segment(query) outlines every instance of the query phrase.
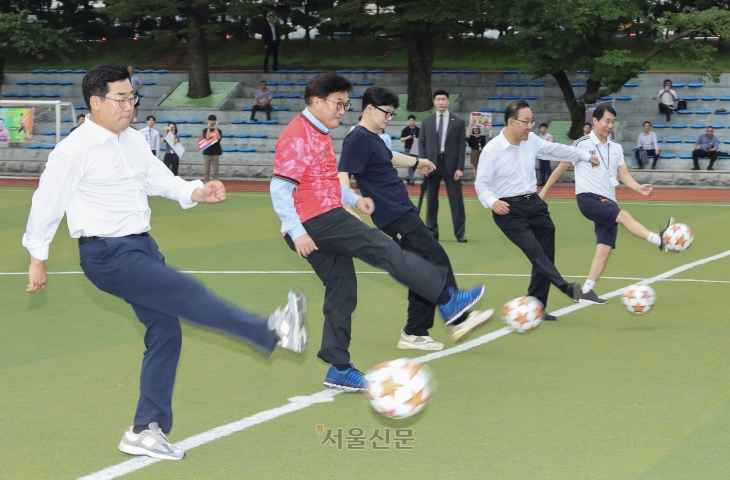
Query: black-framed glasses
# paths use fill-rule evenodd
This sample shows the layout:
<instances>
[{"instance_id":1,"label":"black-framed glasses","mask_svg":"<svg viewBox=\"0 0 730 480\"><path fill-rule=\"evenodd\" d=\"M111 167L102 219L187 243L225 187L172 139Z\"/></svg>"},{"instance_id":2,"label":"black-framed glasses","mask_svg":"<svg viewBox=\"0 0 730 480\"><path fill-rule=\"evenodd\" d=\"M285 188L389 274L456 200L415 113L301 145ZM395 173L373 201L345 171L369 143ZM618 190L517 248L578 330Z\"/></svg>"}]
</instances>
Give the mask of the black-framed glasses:
<instances>
[{"instance_id":1,"label":"black-framed glasses","mask_svg":"<svg viewBox=\"0 0 730 480\"><path fill-rule=\"evenodd\" d=\"M134 106L137 102L139 97L136 94L131 97L123 99L116 99L104 96L98 95L98 97L108 99L118 104L120 108L124 108L127 104L130 106Z\"/></svg>"},{"instance_id":2,"label":"black-framed glasses","mask_svg":"<svg viewBox=\"0 0 730 480\"><path fill-rule=\"evenodd\" d=\"M533 120L523 120L517 119L515 118L514 120L518 121L524 124L530 126L528 127L532 127L534 126L536 122Z\"/></svg>"},{"instance_id":3,"label":"black-framed glasses","mask_svg":"<svg viewBox=\"0 0 730 480\"><path fill-rule=\"evenodd\" d=\"M344 103L342 102L338 102L325 98L323 98L323 99L336 105L337 110L341 110L348 111L352 104L349 102Z\"/></svg>"},{"instance_id":4,"label":"black-framed glasses","mask_svg":"<svg viewBox=\"0 0 730 480\"><path fill-rule=\"evenodd\" d=\"M373 105L376 109L384 113L386 119L394 119L396 116L396 112L392 111L388 111L384 110L378 106Z\"/></svg>"}]
</instances>

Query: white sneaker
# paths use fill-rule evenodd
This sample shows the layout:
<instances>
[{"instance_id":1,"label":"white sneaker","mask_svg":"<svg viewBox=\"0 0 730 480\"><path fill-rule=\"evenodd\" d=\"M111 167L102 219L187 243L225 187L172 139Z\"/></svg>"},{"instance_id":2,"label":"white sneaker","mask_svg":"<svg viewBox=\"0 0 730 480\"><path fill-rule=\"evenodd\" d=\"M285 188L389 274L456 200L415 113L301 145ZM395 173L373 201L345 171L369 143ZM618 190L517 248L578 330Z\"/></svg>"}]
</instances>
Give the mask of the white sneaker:
<instances>
[{"instance_id":1,"label":"white sneaker","mask_svg":"<svg viewBox=\"0 0 730 480\"><path fill-rule=\"evenodd\" d=\"M185 455L185 451L170 444L157 422L149 423L148 429L147 429L138 434L133 433L133 427L130 426L126 431L118 447L119 450L125 453L133 455L143 455L159 459L174 460L181 460Z\"/></svg>"},{"instance_id":2,"label":"white sneaker","mask_svg":"<svg viewBox=\"0 0 730 480\"><path fill-rule=\"evenodd\" d=\"M411 349L433 351L439 351L444 348L444 344L436 341L429 336L423 336L407 335L402 329L399 342L397 344L397 349Z\"/></svg>"},{"instance_id":3,"label":"white sneaker","mask_svg":"<svg viewBox=\"0 0 730 480\"><path fill-rule=\"evenodd\" d=\"M133 123L138 123L138 118L136 117L133 118Z\"/></svg>"},{"instance_id":4,"label":"white sneaker","mask_svg":"<svg viewBox=\"0 0 730 480\"><path fill-rule=\"evenodd\" d=\"M483 312L477 311L471 312L465 321L460 324L456 325L450 327L452 331L452 337L455 342L459 342L463 341L469 337L473 331L480 327L485 325L492 320L494 313L494 309L489 309Z\"/></svg>"},{"instance_id":5,"label":"white sneaker","mask_svg":"<svg viewBox=\"0 0 730 480\"><path fill-rule=\"evenodd\" d=\"M283 310L279 308L269 317L268 324L269 328L275 331L278 339L277 345L281 347L294 351L296 353L302 353L306 347L308 336L308 330L306 324L307 305L305 296L301 290L293 289L288 293L288 301Z\"/></svg>"}]
</instances>

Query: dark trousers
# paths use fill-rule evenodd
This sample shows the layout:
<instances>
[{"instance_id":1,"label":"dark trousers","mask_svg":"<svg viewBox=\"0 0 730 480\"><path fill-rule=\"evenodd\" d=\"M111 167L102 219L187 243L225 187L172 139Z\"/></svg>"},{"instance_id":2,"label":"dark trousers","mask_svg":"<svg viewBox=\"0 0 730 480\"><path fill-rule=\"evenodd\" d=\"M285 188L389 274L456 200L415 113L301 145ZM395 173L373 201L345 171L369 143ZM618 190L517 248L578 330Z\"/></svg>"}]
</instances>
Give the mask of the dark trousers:
<instances>
[{"instance_id":1,"label":"dark trousers","mask_svg":"<svg viewBox=\"0 0 730 480\"><path fill-rule=\"evenodd\" d=\"M419 256L402 249L377 229L369 227L342 208L336 208L304 222L303 226L318 248L306 258L325 287L323 313L325 317L322 342L318 357L329 364L350 364L349 346L351 335L351 316L357 306L357 282L353 258L357 258L370 265L387 271L398 281L434 304L446 287L446 270L435 266ZM294 250L293 240L287 235L284 240Z\"/></svg>"},{"instance_id":2,"label":"dark trousers","mask_svg":"<svg viewBox=\"0 0 730 480\"><path fill-rule=\"evenodd\" d=\"M666 121L670 123L672 112L675 110L673 106L669 106L664 104L660 102L659 105L659 111L666 114Z\"/></svg>"},{"instance_id":3,"label":"dark trousers","mask_svg":"<svg viewBox=\"0 0 730 480\"><path fill-rule=\"evenodd\" d=\"M441 245L426 227L418 214L414 211L410 211L403 216L382 228L382 231L392 238L402 249L414 253L427 260L434 265L446 269L447 273L446 280L446 287L457 287L452 267L448 256ZM428 329L433 328L436 304L410 289L408 295L408 312L407 323L404 329L407 335L428 336Z\"/></svg>"},{"instance_id":4,"label":"dark trousers","mask_svg":"<svg viewBox=\"0 0 730 480\"><path fill-rule=\"evenodd\" d=\"M550 216L547 204L534 194L533 199L528 201L510 202L509 213L505 215L499 215L493 212L493 217L496 224L509 239L522 250L532 265L532 271L531 280L527 294L538 299L547 307L548 294L551 283L564 291L568 283L560 274L554 264L555 250L555 228Z\"/></svg>"},{"instance_id":5,"label":"dark trousers","mask_svg":"<svg viewBox=\"0 0 730 480\"><path fill-rule=\"evenodd\" d=\"M647 156L648 157L653 157L652 168L652 169L656 167L659 158L659 154L658 153L657 154L655 149L648 149L650 150L646 150Z\"/></svg>"},{"instance_id":6,"label":"dark trousers","mask_svg":"<svg viewBox=\"0 0 730 480\"><path fill-rule=\"evenodd\" d=\"M179 163L179 158L177 154L173 152L167 152L163 158L163 162L172 172L176 176L178 175Z\"/></svg>"},{"instance_id":7,"label":"dark trousers","mask_svg":"<svg viewBox=\"0 0 730 480\"><path fill-rule=\"evenodd\" d=\"M278 70L278 53L279 45L268 45L265 51L265 55L263 67L264 72L268 72L268 65L269 57L273 54L273 69L274 71Z\"/></svg>"},{"instance_id":8,"label":"dark trousers","mask_svg":"<svg viewBox=\"0 0 730 480\"><path fill-rule=\"evenodd\" d=\"M133 425L140 425L157 422L164 432L169 432L173 423L171 400L182 339L179 317L211 329L217 330L245 341L257 347L267 355L271 353L277 341L274 332L269 329L265 320L241 310L216 297L195 280L165 265L165 260L152 236L130 236L98 240L79 246L82 269L89 280L99 289L123 299L131 305L140 322L146 327L144 342L146 347L140 376L140 395Z\"/></svg>"},{"instance_id":9,"label":"dark trousers","mask_svg":"<svg viewBox=\"0 0 730 480\"><path fill-rule=\"evenodd\" d=\"M539 160L540 181L539 183L544 185L551 174L551 165L549 160Z\"/></svg>"},{"instance_id":10,"label":"dark trousers","mask_svg":"<svg viewBox=\"0 0 730 480\"><path fill-rule=\"evenodd\" d=\"M465 235L465 213L462 190L462 185L461 180L455 181L453 178L453 174L449 175L446 170L443 159L439 159L437 165L437 169L431 173L425 178L428 185L427 194L427 205L426 226L437 239L439 238L438 217L440 184L443 179L446 188L451 211L454 234L457 238Z\"/></svg>"},{"instance_id":11,"label":"dark trousers","mask_svg":"<svg viewBox=\"0 0 730 480\"><path fill-rule=\"evenodd\" d=\"M692 154L693 162L695 168L700 169L698 160L700 157L705 158L709 158L710 160L709 168L713 167L714 164L718 157L718 152L717 150L709 152L704 150L695 149Z\"/></svg>"},{"instance_id":12,"label":"dark trousers","mask_svg":"<svg viewBox=\"0 0 730 480\"><path fill-rule=\"evenodd\" d=\"M263 106L260 106L256 104L254 106L253 104L250 120L254 120L255 119L255 115L257 111L264 111L268 120L271 120L271 105L267 103Z\"/></svg>"}]
</instances>

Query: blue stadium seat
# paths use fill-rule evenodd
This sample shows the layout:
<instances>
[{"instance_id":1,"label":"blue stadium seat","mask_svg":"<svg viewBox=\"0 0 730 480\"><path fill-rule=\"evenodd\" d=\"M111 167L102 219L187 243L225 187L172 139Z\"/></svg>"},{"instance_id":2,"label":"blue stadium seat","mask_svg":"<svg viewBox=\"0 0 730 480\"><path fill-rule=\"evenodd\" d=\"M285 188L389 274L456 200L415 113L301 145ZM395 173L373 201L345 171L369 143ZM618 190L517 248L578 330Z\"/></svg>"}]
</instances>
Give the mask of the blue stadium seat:
<instances>
[{"instance_id":1,"label":"blue stadium seat","mask_svg":"<svg viewBox=\"0 0 730 480\"><path fill-rule=\"evenodd\" d=\"M685 142L683 143L692 144L696 143L697 139L698 138L688 138L683 141Z\"/></svg>"},{"instance_id":2,"label":"blue stadium seat","mask_svg":"<svg viewBox=\"0 0 730 480\"><path fill-rule=\"evenodd\" d=\"M86 105L78 105L73 107L75 108L73 109L78 110L85 110L87 109Z\"/></svg>"},{"instance_id":3,"label":"blue stadium seat","mask_svg":"<svg viewBox=\"0 0 730 480\"><path fill-rule=\"evenodd\" d=\"M657 138L657 143L663 143L663 139L661 138Z\"/></svg>"},{"instance_id":4,"label":"blue stadium seat","mask_svg":"<svg viewBox=\"0 0 730 480\"><path fill-rule=\"evenodd\" d=\"M682 115L687 115L692 114L695 112L692 110L679 110L675 113ZM663 112L659 112L660 114L665 115L665 113Z\"/></svg>"},{"instance_id":5,"label":"blue stadium seat","mask_svg":"<svg viewBox=\"0 0 730 480\"><path fill-rule=\"evenodd\" d=\"M273 149L269 149L270 154L271 153L275 153L276 152L275 148L271 148Z\"/></svg>"},{"instance_id":6,"label":"blue stadium seat","mask_svg":"<svg viewBox=\"0 0 730 480\"><path fill-rule=\"evenodd\" d=\"M506 70L502 73L507 74L518 74L519 72L519 70Z\"/></svg>"},{"instance_id":7,"label":"blue stadium seat","mask_svg":"<svg viewBox=\"0 0 730 480\"><path fill-rule=\"evenodd\" d=\"M494 108L486 107L488 108L483 108L478 111L483 112L489 113L490 112L495 112L495 110Z\"/></svg>"},{"instance_id":8,"label":"blue stadium seat","mask_svg":"<svg viewBox=\"0 0 730 480\"><path fill-rule=\"evenodd\" d=\"M221 149L223 153L224 152L229 153L234 152L238 152L239 150L238 148L234 147L225 147Z\"/></svg>"},{"instance_id":9,"label":"blue stadium seat","mask_svg":"<svg viewBox=\"0 0 730 480\"><path fill-rule=\"evenodd\" d=\"M692 159L692 154L690 153L683 153L679 155L679 158L684 159Z\"/></svg>"},{"instance_id":10,"label":"blue stadium seat","mask_svg":"<svg viewBox=\"0 0 730 480\"><path fill-rule=\"evenodd\" d=\"M501 81L503 82L497 82L496 85L498 87L508 87L512 85L512 83L511 82L507 82Z\"/></svg>"},{"instance_id":11,"label":"blue stadium seat","mask_svg":"<svg viewBox=\"0 0 730 480\"><path fill-rule=\"evenodd\" d=\"M32 97L32 94L28 93L21 93L17 95L17 97L22 98L28 98Z\"/></svg>"},{"instance_id":12,"label":"blue stadium seat","mask_svg":"<svg viewBox=\"0 0 730 480\"><path fill-rule=\"evenodd\" d=\"M528 86L528 83L526 82L514 82L512 85L516 87L523 87Z\"/></svg>"},{"instance_id":13,"label":"blue stadium seat","mask_svg":"<svg viewBox=\"0 0 730 480\"><path fill-rule=\"evenodd\" d=\"M181 138L188 138L192 137L192 134L187 132L183 132L178 134L178 136Z\"/></svg>"},{"instance_id":14,"label":"blue stadium seat","mask_svg":"<svg viewBox=\"0 0 730 480\"><path fill-rule=\"evenodd\" d=\"M717 98L716 96L708 95L706 96L702 96L701 99L703 101L713 101L717 100Z\"/></svg>"},{"instance_id":15,"label":"blue stadium seat","mask_svg":"<svg viewBox=\"0 0 730 480\"><path fill-rule=\"evenodd\" d=\"M677 144L682 143L682 140L679 138L667 138L665 141L666 143L671 144Z\"/></svg>"},{"instance_id":16,"label":"blue stadium seat","mask_svg":"<svg viewBox=\"0 0 730 480\"><path fill-rule=\"evenodd\" d=\"M297 80L296 85L301 86L305 86L309 84L309 81L298 81Z\"/></svg>"},{"instance_id":17,"label":"blue stadium seat","mask_svg":"<svg viewBox=\"0 0 730 480\"><path fill-rule=\"evenodd\" d=\"M45 82L41 81L32 81L34 82L29 82L30 85L37 85L35 86L41 85L45 85Z\"/></svg>"},{"instance_id":18,"label":"blue stadium seat","mask_svg":"<svg viewBox=\"0 0 730 480\"><path fill-rule=\"evenodd\" d=\"M686 86L687 85L683 82L673 82L672 84L672 88L682 88Z\"/></svg>"},{"instance_id":19,"label":"blue stadium seat","mask_svg":"<svg viewBox=\"0 0 730 480\"><path fill-rule=\"evenodd\" d=\"M246 153L251 153L256 152L256 148L250 147L246 147L238 150L241 152Z\"/></svg>"},{"instance_id":20,"label":"blue stadium seat","mask_svg":"<svg viewBox=\"0 0 730 480\"><path fill-rule=\"evenodd\" d=\"M279 120L275 120L274 119L270 120L267 120L262 123L270 125L276 124L278 124L280 123Z\"/></svg>"},{"instance_id":21,"label":"blue stadium seat","mask_svg":"<svg viewBox=\"0 0 730 480\"><path fill-rule=\"evenodd\" d=\"M154 73L161 74L165 74L169 73L169 70L165 69L159 69L161 70L156 70L152 72Z\"/></svg>"},{"instance_id":22,"label":"blue stadium seat","mask_svg":"<svg viewBox=\"0 0 730 480\"><path fill-rule=\"evenodd\" d=\"M273 94L272 98L284 98L284 95L279 93L274 93L276 94Z\"/></svg>"},{"instance_id":23,"label":"blue stadium seat","mask_svg":"<svg viewBox=\"0 0 730 480\"><path fill-rule=\"evenodd\" d=\"M493 128L494 127L504 126L505 124L504 122L498 121L493 121L492 124Z\"/></svg>"},{"instance_id":24,"label":"blue stadium seat","mask_svg":"<svg viewBox=\"0 0 730 480\"><path fill-rule=\"evenodd\" d=\"M730 96L721 96L720 99L722 101L730 101Z\"/></svg>"},{"instance_id":25,"label":"blue stadium seat","mask_svg":"<svg viewBox=\"0 0 730 480\"><path fill-rule=\"evenodd\" d=\"M712 127L717 130L718 129L724 129L726 126L723 124L711 124Z\"/></svg>"},{"instance_id":26,"label":"blue stadium seat","mask_svg":"<svg viewBox=\"0 0 730 480\"><path fill-rule=\"evenodd\" d=\"M351 70L347 69L337 70L338 75L339 74L346 74L351 73Z\"/></svg>"},{"instance_id":27,"label":"blue stadium seat","mask_svg":"<svg viewBox=\"0 0 730 480\"><path fill-rule=\"evenodd\" d=\"M142 98L146 96L145 95L144 93L139 93L139 92L137 93L138 97Z\"/></svg>"},{"instance_id":28,"label":"blue stadium seat","mask_svg":"<svg viewBox=\"0 0 730 480\"><path fill-rule=\"evenodd\" d=\"M712 112L712 110L697 110L695 113L699 115L704 115L711 114Z\"/></svg>"},{"instance_id":29,"label":"blue stadium seat","mask_svg":"<svg viewBox=\"0 0 730 480\"><path fill-rule=\"evenodd\" d=\"M83 69L78 69L73 72L79 74L83 74L87 73L87 70Z\"/></svg>"},{"instance_id":30,"label":"blue stadium seat","mask_svg":"<svg viewBox=\"0 0 730 480\"><path fill-rule=\"evenodd\" d=\"M658 129L664 129L669 128L669 125L667 124L655 124L653 127L653 128Z\"/></svg>"},{"instance_id":31,"label":"blue stadium seat","mask_svg":"<svg viewBox=\"0 0 730 480\"><path fill-rule=\"evenodd\" d=\"M253 110L253 106L245 106L247 107L242 107L242 111L251 111Z\"/></svg>"},{"instance_id":32,"label":"blue stadium seat","mask_svg":"<svg viewBox=\"0 0 730 480\"><path fill-rule=\"evenodd\" d=\"M18 95L15 93L5 93L1 95L6 98L16 98Z\"/></svg>"},{"instance_id":33,"label":"blue stadium seat","mask_svg":"<svg viewBox=\"0 0 730 480\"><path fill-rule=\"evenodd\" d=\"M146 74L154 73L154 70L150 69L146 69L142 70L135 70L135 73L139 73Z\"/></svg>"},{"instance_id":34,"label":"blue stadium seat","mask_svg":"<svg viewBox=\"0 0 730 480\"><path fill-rule=\"evenodd\" d=\"M295 82L291 81L283 81L285 82L281 82L280 85L285 86L294 86L295 84Z\"/></svg>"},{"instance_id":35,"label":"blue stadium seat","mask_svg":"<svg viewBox=\"0 0 730 480\"><path fill-rule=\"evenodd\" d=\"M727 111L717 111L716 110L715 115L726 115L730 114L730 110L725 110Z\"/></svg>"},{"instance_id":36,"label":"blue stadium seat","mask_svg":"<svg viewBox=\"0 0 730 480\"><path fill-rule=\"evenodd\" d=\"M683 129L687 128L687 125L685 124L681 124L675 124L671 125L671 128L678 129Z\"/></svg>"},{"instance_id":37,"label":"blue stadium seat","mask_svg":"<svg viewBox=\"0 0 730 480\"><path fill-rule=\"evenodd\" d=\"M49 82L45 82L45 85L51 86L55 86L60 84L60 82L56 81L47 81Z\"/></svg>"},{"instance_id":38,"label":"blue stadium seat","mask_svg":"<svg viewBox=\"0 0 730 480\"><path fill-rule=\"evenodd\" d=\"M585 82L572 82L571 85L573 87L586 87L587 85L587 83Z\"/></svg>"},{"instance_id":39,"label":"blue stadium seat","mask_svg":"<svg viewBox=\"0 0 730 480\"><path fill-rule=\"evenodd\" d=\"M279 84L279 82L277 81L268 81L267 84L269 86L278 86Z\"/></svg>"},{"instance_id":40,"label":"blue stadium seat","mask_svg":"<svg viewBox=\"0 0 730 480\"><path fill-rule=\"evenodd\" d=\"M235 136L234 134L228 133L223 133L222 136L224 138L234 138Z\"/></svg>"},{"instance_id":41,"label":"blue stadium seat","mask_svg":"<svg viewBox=\"0 0 730 480\"><path fill-rule=\"evenodd\" d=\"M624 84L624 87L629 88L635 88L639 86L639 84L635 82L628 82Z\"/></svg>"},{"instance_id":42,"label":"blue stadium seat","mask_svg":"<svg viewBox=\"0 0 730 480\"><path fill-rule=\"evenodd\" d=\"M178 120L173 120L172 123L181 124L187 124L188 122L188 120L186 119L176 119Z\"/></svg>"},{"instance_id":43,"label":"blue stadium seat","mask_svg":"<svg viewBox=\"0 0 730 480\"><path fill-rule=\"evenodd\" d=\"M367 73L375 74L379 74L384 73L384 70L380 69L375 69L371 70Z\"/></svg>"},{"instance_id":44,"label":"blue stadium seat","mask_svg":"<svg viewBox=\"0 0 730 480\"><path fill-rule=\"evenodd\" d=\"M499 113L504 113L505 109L506 108L498 108L496 112Z\"/></svg>"},{"instance_id":45,"label":"blue stadium seat","mask_svg":"<svg viewBox=\"0 0 730 480\"><path fill-rule=\"evenodd\" d=\"M544 82L537 81L536 82L532 82L528 85L530 86L535 87L545 87L546 85L546 83Z\"/></svg>"},{"instance_id":46,"label":"blue stadium seat","mask_svg":"<svg viewBox=\"0 0 730 480\"><path fill-rule=\"evenodd\" d=\"M40 144L34 143L32 143L28 145L24 148L31 149L38 149L42 148ZM32 71L31 73L33 73Z\"/></svg>"},{"instance_id":47,"label":"blue stadium seat","mask_svg":"<svg viewBox=\"0 0 730 480\"><path fill-rule=\"evenodd\" d=\"M268 138L269 136L268 134L258 133L257 134L253 134L252 137L255 138L261 139Z\"/></svg>"},{"instance_id":48,"label":"blue stadium seat","mask_svg":"<svg viewBox=\"0 0 730 480\"><path fill-rule=\"evenodd\" d=\"M438 69L434 69L430 72L433 73L443 73L443 70Z\"/></svg>"},{"instance_id":49,"label":"blue stadium seat","mask_svg":"<svg viewBox=\"0 0 730 480\"><path fill-rule=\"evenodd\" d=\"M499 94L495 95L489 95L487 98L490 100L502 100L504 97L502 95L498 95Z\"/></svg>"},{"instance_id":50,"label":"blue stadium seat","mask_svg":"<svg viewBox=\"0 0 730 480\"><path fill-rule=\"evenodd\" d=\"M601 96L600 100L607 101L613 100L614 97L611 95L607 95L602 97Z\"/></svg>"},{"instance_id":51,"label":"blue stadium seat","mask_svg":"<svg viewBox=\"0 0 730 480\"><path fill-rule=\"evenodd\" d=\"M61 120L62 123L66 123L73 122L73 119L68 117L62 117Z\"/></svg>"},{"instance_id":52,"label":"blue stadium seat","mask_svg":"<svg viewBox=\"0 0 730 480\"><path fill-rule=\"evenodd\" d=\"M41 69L34 69L36 70L32 70L28 73L34 74L43 73L45 73L45 70Z\"/></svg>"},{"instance_id":53,"label":"blue stadium seat","mask_svg":"<svg viewBox=\"0 0 730 480\"><path fill-rule=\"evenodd\" d=\"M229 123L238 125L243 124L247 124L248 122L247 120L243 119L234 119Z\"/></svg>"},{"instance_id":54,"label":"blue stadium seat","mask_svg":"<svg viewBox=\"0 0 730 480\"><path fill-rule=\"evenodd\" d=\"M51 94L46 94L46 98L59 98L62 96L58 93L49 93Z\"/></svg>"},{"instance_id":55,"label":"blue stadium seat","mask_svg":"<svg viewBox=\"0 0 730 480\"><path fill-rule=\"evenodd\" d=\"M579 74L581 74L586 75L590 73L590 70L582 70L577 72Z\"/></svg>"},{"instance_id":56,"label":"blue stadium seat","mask_svg":"<svg viewBox=\"0 0 730 480\"><path fill-rule=\"evenodd\" d=\"M157 85L157 82L155 81L147 81L142 84L145 85L150 86Z\"/></svg>"},{"instance_id":57,"label":"blue stadium seat","mask_svg":"<svg viewBox=\"0 0 730 480\"><path fill-rule=\"evenodd\" d=\"M53 130L48 130L50 131L45 131L41 133L41 135L46 136L55 135L56 132Z\"/></svg>"},{"instance_id":58,"label":"blue stadium seat","mask_svg":"<svg viewBox=\"0 0 730 480\"><path fill-rule=\"evenodd\" d=\"M359 85L364 86L370 86L374 85L374 82L372 81L362 81L364 82L360 82Z\"/></svg>"},{"instance_id":59,"label":"blue stadium seat","mask_svg":"<svg viewBox=\"0 0 730 480\"><path fill-rule=\"evenodd\" d=\"M452 74L457 74L461 72L459 70L451 69L449 70L445 70L445 73Z\"/></svg>"},{"instance_id":60,"label":"blue stadium seat","mask_svg":"<svg viewBox=\"0 0 730 480\"><path fill-rule=\"evenodd\" d=\"M696 101L700 98L697 96L686 96L680 98L686 101Z\"/></svg>"},{"instance_id":61,"label":"blue stadium seat","mask_svg":"<svg viewBox=\"0 0 730 480\"><path fill-rule=\"evenodd\" d=\"M301 69L297 69L295 70L291 70L290 73L295 74L300 74L305 73L305 71Z\"/></svg>"},{"instance_id":62,"label":"blue stadium seat","mask_svg":"<svg viewBox=\"0 0 730 480\"><path fill-rule=\"evenodd\" d=\"M658 156L661 158L668 159L676 158L676 156L675 154L667 153L662 153Z\"/></svg>"},{"instance_id":63,"label":"blue stadium seat","mask_svg":"<svg viewBox=\"0 0 730 480\"><path fill-rule=\"evenodd\" d=\"M194 120L189 120L188 124L203 124L205 123L204 120L200 119L192 119Z\"/></svg>"},{"instance_id":64,"label":"blue stadium seat","mask_svg":"<svg viewBox=\"0 0 730 480\"><path fill-rule=\"evenodd\" d=\"M632 100L632 96L617 96L616 99L618 101L628 101Z\"/></svg>"},{"instance_id":65,"label":"blue stadium seat","mask_svg":"<svg viewBox=\"0 0 730 480\"><path fill-rule=\"evenodd\" d=\"M692 129L706 129L707 126L704 124L691 124L690 127Z\"/></svg>"},{"instance_id":66,"label":"blue stadium seat","mask_svg":"<svg viewBox=\"0 0 730 480\"><path fill-rule=\"evenodd\" d=\"M462 70L461 73L468 74L475 74L476 72L477 71L472 69L468 69L466 70Z\"/></svg>"},{"instance_id":67,"label":"blue stadium seat","mask_svg":"<svg viewBox=\"0 0 730 480\"><path fill-rule=\"evenodd\" d=\"M359 69L351 71L353 72L351 73L355 74L362 74L367 73L367 70L363 69Z\"/></svg>"},{"instance_id":68,"label":"blue stadium seat","mask_svg":"<svg viewBox=\"0 0 730 480\"><path fill-rule=\"evenodd\" d=\"M286 106L283 106L279 107L273 107L272 110L275 111L290 111L291 109L290 107Z\"/></svg>"},{"instance_id":69,"label":"blue stadium seat","mask_svg":"<svg viewBox=\"0 0 730 480\"><path fill-rule=\"evenodd\" d=\"M54 144L42 144L41 147L41 149L54 149L56 145Z\"/></svg>"},{"instance_id":70,"label":"blue stadium seat","mask_svg":"<svg viewBox=\"0 0 730 480\"><path fill-rule=\"evenodd\" d=\"M519 95L505 95L504 98L506 100L517 100L521 98L521 96Z\"/></svg>"},{"instance_id":71,"label":"blue stadium seat","mask_svg":"<svg viewBox=\"0 0 730 480\"><path fill-rule=\"evenodd\" d=\"M286 98L301 98L301 95L297 93L286 94Z\"/></svg>"},{"instance_id":72,"label":"blue stadium seat","mask_svg":"<svg viewBox=\"0 0 730 480\"><path fill-rule=\"evenodd\" d=\"M59 73L64 74L70 73L74 73L74 71L70 69L64 69L59 72Z\"/></svg>"},{"instance_id":73,"label":"blue stadium seat","mask_svg":"<svg viewBox=\"0 0 730 480\"><path fill-rule=\"evenodd\" d=\"M273 73L282 74L288 74L289 72L289 70L285 69L279 69L281 70L277 70Z\"/></svg>"},{"instance_id":74,"label":"blue stadium seat","mask_svg":"<svg viewBox=\"0 0 730 480\"><path fill-rule=\"evenodd\" d=\"M317 74L321 73L321 70L316 70L316 69L314 70L309 70L305 71L305 73L312 74ZM372 71L371 73L382 73L382 70L379 72Z\"/></svg>"},{"instance_id":75,"label":"blue stadium seat","mask_svg":"<svg viewBox=\"0 0 730 480\"><path fill-rule=\"evenodd\" d=\"M63 81L65 82L60 82L59 85L64 86L70 86L76 84L72 81Z\"/></svg>"},{"instance_id":76,"label":"blue stadium seat","mask_svg":"<svg viewBox=\"0 0 730 480\"><path fill-rule=\"evenodd\" d=\"M691 82L687 85L691 88L700 88L704 86L704 82Z\"/></svg>"},{"instance_id":77,"label":"blue stadium seat","mask_svg":"<svg viewBox=\"0 0 730 480\"><path fill-rule=\"evenodd\" d=\"M251 134L247 133L239 133L234 136L237 138L251 138Z\"/></svg>"},{"instance_id":78,"label":"blue stadium seat","mask_svg":"<svg viewBox=\"0 0 730 480\"><path fill-rule=\"evenodd\" d=\"M60 71L56 69L49 69L48 71L47 69L45 73L60 73Z\"/></svg>"},{"instance_id":79,"label":"blue stadium seat","mask_svg":"<svg viewBox=\"0 0 730 480\"><path fill-rule=\"evenodd\" d=\"M21 80L23 81L16 82L16 85L20 85L23 86L32 84L32 82L25 80Z\"/></svg>"}]
</instances>

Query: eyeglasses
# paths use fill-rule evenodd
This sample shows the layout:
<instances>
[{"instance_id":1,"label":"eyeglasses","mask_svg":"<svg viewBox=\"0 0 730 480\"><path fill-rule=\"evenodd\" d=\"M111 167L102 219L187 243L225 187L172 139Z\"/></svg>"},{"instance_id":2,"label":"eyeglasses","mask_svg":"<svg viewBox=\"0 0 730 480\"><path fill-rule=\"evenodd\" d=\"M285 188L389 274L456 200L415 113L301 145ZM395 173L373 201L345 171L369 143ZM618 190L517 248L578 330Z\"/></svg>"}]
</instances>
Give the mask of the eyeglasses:
<instances>
[{"instance_id":1,"label":"eyeglasses","mask_svg":"<svg viewBox=\"0 0 730 480\"><path fill-rule=\"evenodd\" d=\"M382 112L385 114L385 118L388 119L393 119L395 118L397 114L393 111L387 111L377 106L373 105L373 107Z\"/></svg>"},{"instance_id":2,"label":"eyeglasses","mask_svg":"<svg viewBox=\"0 0 730 480\"><path fill-rule=\"evenodd\" d=\"M118 104L120 108L124 108L126 105L133 106L136 104L139 97L136 95L132 95L134 96L124 99L115 99L108 97L98 95L98 97L108 99Z\"/></svg>"},{"instance_id":3,"label":"eyeglasses","mask_svg":"<svg viewBox=\"0 0 730 480\"><path fill-rule=\"evenodd\" d=\"M533 120L523 120L517 119L515 118L514 120L518 121L530 127L532 127L534 126L536 122Z\"/></svg>"},{"instance_id":4,"label":"eyeglasses","mask_svg":"<svg viewBox=\"0 0 730 480\"><path fill-rule=\"evenodd\" d=\"M347 103L333 101L322 97L323 99L336 105L337 110L341 110L348 111L352 104L349 102L345 102Z\"/></svg>"}]
</instances>

